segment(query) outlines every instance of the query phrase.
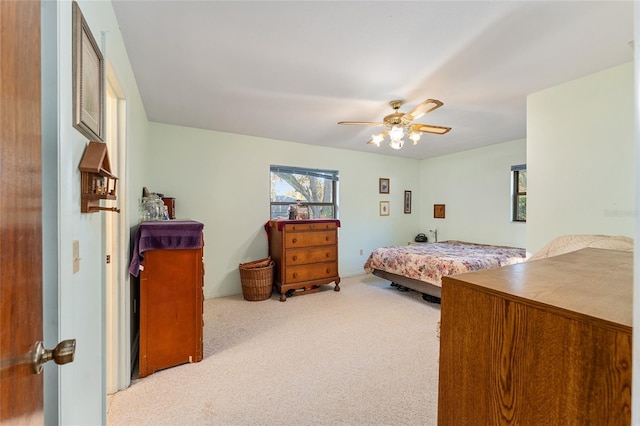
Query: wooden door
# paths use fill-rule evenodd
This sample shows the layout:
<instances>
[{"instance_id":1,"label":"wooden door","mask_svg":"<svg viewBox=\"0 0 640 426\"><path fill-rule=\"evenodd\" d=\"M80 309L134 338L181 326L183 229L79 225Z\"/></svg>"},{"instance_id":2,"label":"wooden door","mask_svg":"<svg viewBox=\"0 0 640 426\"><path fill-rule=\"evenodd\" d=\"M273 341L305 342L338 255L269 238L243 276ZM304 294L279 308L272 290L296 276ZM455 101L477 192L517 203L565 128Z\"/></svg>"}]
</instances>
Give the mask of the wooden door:
<instances>
[{"instance_id":1,"label":"wooden door","mask_svg":"<svg viewBox=\"0 0 640 426\"><path fill-rule=\"evenodd\" d=\"M41 166L40 1L0 0L0 376L0 423L43 423L43 376L33 374L29 356L35 342L42 340L42 295Z\"/></svg>"}]
</instances>

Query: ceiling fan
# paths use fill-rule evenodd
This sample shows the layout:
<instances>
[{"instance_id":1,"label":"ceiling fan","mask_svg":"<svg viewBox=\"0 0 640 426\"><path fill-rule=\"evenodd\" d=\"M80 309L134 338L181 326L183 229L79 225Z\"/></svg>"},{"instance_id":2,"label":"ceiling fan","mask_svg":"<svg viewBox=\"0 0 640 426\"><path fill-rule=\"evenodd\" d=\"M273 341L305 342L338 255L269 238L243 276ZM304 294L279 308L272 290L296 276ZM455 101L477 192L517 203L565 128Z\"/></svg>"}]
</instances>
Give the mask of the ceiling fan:
<instances>
[{"instance_id":1,"label":"ceiling fan","mask_svg":"<svg viewBox=\"0 0 640 426\"><path fill-rule=\"evenodd\" d=\"M385 126L389 129L375 135L366 143L379 145L388 134L390 139L389 145L392 149L402 149L404 142L405 132L413 142L415 146L423 133L444 134L452 129L448 127L420 124L411 124L411 122L436 109L443 105L441 101L433 99L427 99L407 113L400 112L399 110L403 103L401 100L395 100L388 103L394 110L394 112L384 117L382 122L341 121L337 124L344 125Z\"/></svg>"}]
</instances>

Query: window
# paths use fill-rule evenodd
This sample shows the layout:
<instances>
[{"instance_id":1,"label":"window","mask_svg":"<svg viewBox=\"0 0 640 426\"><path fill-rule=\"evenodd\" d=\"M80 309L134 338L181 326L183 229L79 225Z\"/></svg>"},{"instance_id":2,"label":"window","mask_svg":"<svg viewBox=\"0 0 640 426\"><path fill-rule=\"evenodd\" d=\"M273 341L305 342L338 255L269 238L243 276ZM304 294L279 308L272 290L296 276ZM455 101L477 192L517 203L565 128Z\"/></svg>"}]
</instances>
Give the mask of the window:
<instances>
[{"instance_id":1,"label":"window","mask_svg":"<svg viewBox=\"0 0 640 426\"><path fill-rule=\"evenodd\" d=\"M331 170L309 169L297 167L271 165L270 170L270 219L287 218L289 206L299 200L303 206L308 206L310 211L310 218L337 218L337 193L338 171Z\"/></svg>"},{"instance_id":2,"label":"window","mask_svg":"<svg viewBox=\"0 0 640 426\"><path fill-rule=\"evenodd\" d=\"M511 167L512 177L512 221L519 222L526 222L527 183L527 177L526 164Z\"/></svg>"}]
</instances>

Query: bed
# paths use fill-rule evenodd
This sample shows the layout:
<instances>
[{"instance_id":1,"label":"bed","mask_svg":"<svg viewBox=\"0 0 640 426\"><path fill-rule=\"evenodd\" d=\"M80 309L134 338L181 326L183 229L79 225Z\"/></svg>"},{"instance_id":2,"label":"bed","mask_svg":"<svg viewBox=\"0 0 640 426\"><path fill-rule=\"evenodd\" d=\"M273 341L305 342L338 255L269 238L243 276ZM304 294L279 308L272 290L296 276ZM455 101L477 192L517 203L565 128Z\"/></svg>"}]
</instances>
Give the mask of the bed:
<instances>
[{"instance_id":1,"label":"bed","mask_svg":"<svg viewBox=\"0 0 640 426\"><path fill-rule=\"evenodd\" d=\"M526 257L525 249L520 248L482 244L459 241L446 241L442 242L419 244L404 246L392 246L375 249L364 264L365 272L370 273L390 281L392 286L404 291L413 290L420 292L424 300L439 303L441 294L441 278L445 276L484 269L489 269L524 262Z\"/></svg>"}]
</instances>

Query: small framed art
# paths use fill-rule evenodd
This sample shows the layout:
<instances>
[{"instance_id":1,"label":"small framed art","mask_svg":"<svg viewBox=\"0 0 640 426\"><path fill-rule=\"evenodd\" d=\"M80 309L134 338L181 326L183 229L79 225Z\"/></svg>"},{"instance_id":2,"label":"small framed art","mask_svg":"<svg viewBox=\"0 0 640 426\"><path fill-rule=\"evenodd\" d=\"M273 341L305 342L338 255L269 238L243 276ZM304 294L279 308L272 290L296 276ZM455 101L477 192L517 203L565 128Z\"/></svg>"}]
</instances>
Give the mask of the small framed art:
<instances>
[{"instance_id":1,"label":"small framed art","mask_svg":"<svg viewBox=\"0 0 640 426\"><path fill-rule=\"evenodd\" d=\"M72 59L73 63L72 75L73 79L73 126L91 141L104 141L104 114L103 107L105 98L104 75L104 60L101 52L83 16L78 4L73 1L73 29L72 33L73 47Z\"/></svg>"},{"instance_id":2,"label":"small framed art","mask_svg":"<svg viewBox=\"0 0 640 426\"><path fill-rule=\"evenodd\" d=\"M412 193L409 191L405 190L404 193L404 213L407 214L411 214Z\"/></svg>"},{"instance_id":3,"label":"small framed art","mask_svg":"<svg viewBox=\"0 0 640 426\"><path fill-rule=\"evenodd\" d=\"M379 178L379 193L384 194L389 194L390 192L389 187L390 189L390 182L388 178Z\"/></svg>"},{"instance_id":4,"label":"small framed art","mask_svg":"<svg viewBox=\"0 0 640 426\"><path fill-rule=\"evenodd\" d=\"M434 204L434 218L445 218L445 205L443 204Z\"/></svg>"},{"instance_id":5,"label":"small framed art","mask_svg":"<svg viewBox=\"0 0 640 426\"><path fill-rule=\"evenodd\" d=\"M390 212L390 202L388 201L380 201L379 206L379 212L380 216L389 216Z\"/></svg>"}]
</instances>

